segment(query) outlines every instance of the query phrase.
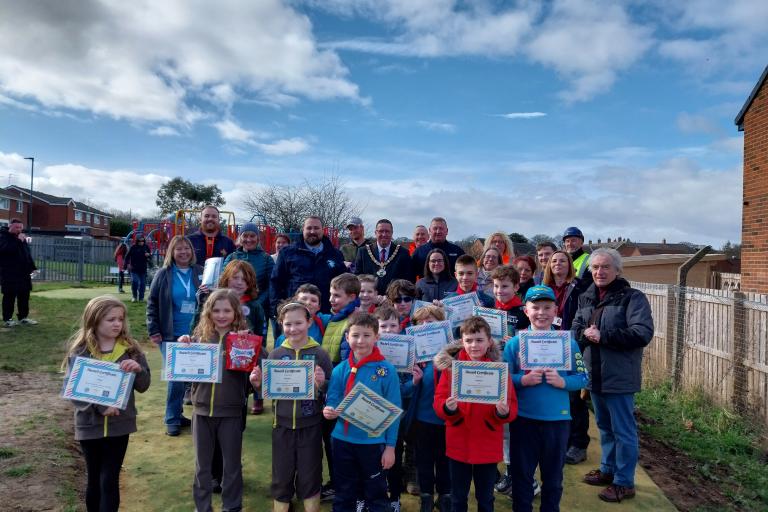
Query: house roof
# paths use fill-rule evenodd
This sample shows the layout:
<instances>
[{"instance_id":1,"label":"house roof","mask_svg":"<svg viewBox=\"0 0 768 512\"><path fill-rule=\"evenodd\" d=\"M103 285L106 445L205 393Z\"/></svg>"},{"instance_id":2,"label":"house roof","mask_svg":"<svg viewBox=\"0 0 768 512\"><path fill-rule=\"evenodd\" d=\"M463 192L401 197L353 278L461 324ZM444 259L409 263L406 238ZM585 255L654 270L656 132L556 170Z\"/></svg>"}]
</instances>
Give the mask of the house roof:
<instances>
[{"instance_id":1,"label":"house roof","mask_svg":"<svg viewBox=\"0 0 768 512\"><path fill-rule=\"evenodd\" d=\"M655 255L649 255L626 257L622 257L623 267L631 267L655 265L674 264L683 265L693 254L657 254ZM717 253L705 255L701 261L723 261L728 259L728 255Z\"/></svg>"},{"instance_id":2,"label":"house roof","mask_svg":"<svg viewBox=\"0 0 768 512\"><path fill-rule=\"evenodd\" d=\"M19 201L27 203L29 203L28 194L25 198L25 196L21 194L15 195L14 194L9 192L4 189L0 189L0 197Z\"/></svg>"},{"instance_id":3,"label":"house roof","mask_svg":"<svg viewBox=\"0 0 768 512\"><path fill-rule=\"evenodd\" d=\"M768 64L763 71L763 72L742 108L735 119L735 123L738 127L738 131L743 131L743 123L745 115L755 98L757 94L765 82L768 78Z\"/></svg>"},{"instance_id":4,"label":"house roof","mask_svg":"<svg viewBox=\"0 0 768 512\"><path fill-rule=\"evenodd\" d=\"M61 197L37 191L33 191L32 194L33 197L50 205L63 206L73 203L75 209L89 213L91 213L111 218L112 216L102 211L92 207L84 203L76 201L70 197ZM6 191L11 189L20 191L25 194L30 195L30 190L14 185L12 185L5 188Z\"/></svg>"}]
</instances>

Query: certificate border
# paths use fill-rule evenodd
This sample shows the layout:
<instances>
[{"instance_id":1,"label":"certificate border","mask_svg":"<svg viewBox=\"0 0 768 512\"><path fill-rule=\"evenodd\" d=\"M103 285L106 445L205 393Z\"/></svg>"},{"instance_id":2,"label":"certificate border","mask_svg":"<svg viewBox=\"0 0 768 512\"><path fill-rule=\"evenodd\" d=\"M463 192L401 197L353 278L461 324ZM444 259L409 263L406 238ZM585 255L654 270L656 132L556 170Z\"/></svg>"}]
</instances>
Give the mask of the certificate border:
<instances>
[{"instance_id":1,"label":"certificate border","mask_svg":"<svg viewBox=\"0 0 768 512\"><path fill-rule=\"evenodd\" d=\"M165 347L165 358L163 370L161 376L161 380L170 381L213 383L221 383L221 345L214 343L182 343L168 342ZM198 375L174 374L172 370L176 350L186 350L196 350L209 351L213 353L212 362L212 373L207 375L197 376Z\"/></svg>"},{"instance_id":2,"label":"certificate border","mask_svg":"<svg viewBox=\"0 0 768 512\"><path fill-rule=\"evenodd\" d=\"M502 362L476 361L453 361L451 380L452 394L459 402L468 402L490 404L495 404L498 402L507 400L508 387L509 381L509 367L508 363ZM500 381L501 390L498 396L483 397L474 395L460 394L462 374L461 369L478 368L497 371L501 374Z\"/></svg>"},{"instance_id":3,"label":"certificate border","mask_svg":"<svg viewBox=\"0 0 768 512\"><path fill-rule=\"evenodd\" d=\"M411 335L406 335L382 333L377 344L379 344L383 341L388 341L404 343L408 343L409 347L407 363L406 367L396 365L393 361L387 360L389 362L394 366L398 373L410 373L413 367L416 363L415 348L415 338Z\"/></svg>"},{"instance_id":4,"label":"certificate border","mask_svg":"<svg viewBox=\"0 0 768 512\"><path fill-rule=\"evenodd\" d=\"M62 393L62 398L101 405L115 407L122 410L126 407L135 377L135 373L121 370L119 364L101 360L77 356L73 364L68 380ZM91 395L82 395L76 391L77 384L82 376L83 370L86 366L94 367L111 371L116 371L123 374L117 394L114 399L107 399Z\"/></svg>"},{"instance_id":5,"label":"certificate border","mask_svg":"<svg viewBox=\"0 0 768 512\"><path fill-rule=\"evenodd\" d=\"M567 371L572 370L571 365L571 331L565 330L555 330L551 331L523 331L519 332L520 367L523 370L528 370L546 368L550 368L558 370ZM527 357L528 353L528 344L527 342L529 337L559 339L563 340L563 365L555 365L548 363L541 363L529 362Z\"/></svg>"},{"instance_id":6,"label":"certificate border","mask_svg":"<svg viewBox=\"0 0 768 512\"><path fill-rule=\"evenodd\" d=\"M340 413L339 417L368 433L369 437L377 437L383 434L386 429L403 413L403 410L391 402L387 400L363 384L358 381L335 409ZM346 414L346 408L361 395L365 395L372 401L387 409L391 413L376 428L372 429L354 417Z\"/></svg>"},{"instance_id":7,"label":"certificate border","mask_svg":"<svg viewBox=\"0 0 768 512\"><path fill-rule=\"evenodd\" d=\"M502 332L498 336L494 336L491 332L492 337L500 340L507 336L507 326L508 316L507 311L491 308L479 306L473 306L473 316L489 316L500 317L502 322L501 326Z\"/></svg>"},{"instance_id":8,"label":"certificate border","mask_svg":"<svg viewBox=\"0 0 768 512\"><path fill-rule=\"evenodd\" d=\"M262 395L264 399L279 400L315 400L314 377L314 370L315 364L314 360L298 360L294 359L288 360L262 359ZM273 393L269 391L270 378L269 367L306 367L306 383L307 393Z\"/></svg>"},{"instance_id":9,"label":"certificate border","mask_svg":"<svg viewBox=\"0 0 768 512\"><path fill-rule=\"evenodd\" d=\"M451 323L451 327L454 328L460 326L465 319L455 320L452 317L455 310L455 306L451 306L451 302L460 302L459 298L465 298L470 300L473 304L473 308L481 305L480 304L478 295L475 291L468 294L456 295L442 299L442 301L446 309L447 316Z\"/></svg>"},{"instance_id":10,"label":"certificate border","mask_svg":"<svg viewBox=\"0 0 768 512\"><path fill-rule=\"evenodd\" d=\"M416 351L416 334L417 334L423 331L442 330L445 332L446 339L446 343L444 346L449 345L453 339L451 322L447 320L443 321L437 322L432 322L415 326L410 326L406 328L406 334L414 336L414 351ZM415 354L415 361L418 363L431 361L439 352L439 351L432 354L427 354L423 355Z\"/></svg>"}]
</instances>

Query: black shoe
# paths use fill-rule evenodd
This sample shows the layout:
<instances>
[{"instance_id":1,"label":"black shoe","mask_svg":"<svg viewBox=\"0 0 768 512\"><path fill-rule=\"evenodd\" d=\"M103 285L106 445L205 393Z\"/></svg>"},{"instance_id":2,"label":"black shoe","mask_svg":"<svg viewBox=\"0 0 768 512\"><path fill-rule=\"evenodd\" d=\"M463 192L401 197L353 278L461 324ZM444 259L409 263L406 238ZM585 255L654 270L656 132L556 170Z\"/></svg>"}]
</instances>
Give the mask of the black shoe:
<instances>
[{"instance_id":1,"label":"black shoe","mask_svg":"<svg viewBox=\"0 0 768 512\"><path fill-rule=\"evenodd\" d=\"M334 499L335 495L335 490L330 482L321 486L321 501L330 501Z\"/></svg>"},{"instance_id":2,"label":"black shoe","mask_svg":"<svg viewBox=\"0 0 768 512\"><path fill-rule=\"evenodd\" d=\"M212 482L212 492L215 494L221 494L222 492L222 488L221 484L218 479L213 479Z\"/></svg>"},{"instance_id":3,"label":"black shoe","mask_svg":"<svg viewBox=\"0 0 768 512\"><path fill-rule=\"evenodd\" d=\"M181 419L180 423L180 427L184 428L189 427L191 427L192 422L189 418L182 416Z\"/></svg>"},{"instance_id":4,"label":"black shoe","mask_svg":"<svg viewBox=\"0 0 768 512\"><path fill-rule=\"evenodd\" d=\"M570 446L566 452L565 461L567 464L574 465L586 461L587 457L587 450L573 446Z\"/></svg>"},{"instance_id":5,"label":"black shoe","mask_svg":"<svg viewBox=\"0 0 768 512\"><path fill-rule=\"evenodd\" d=\"M172 426L168 426L166 431L166 435L172 437L176 437L180 435L180 427L174 425Z\"/></svg>"},{"instance_id":6,"label":"black shoe","mask_svg":"<svg viewBox=\"0 0 768 512\"><path fill-rule=\"evenodd\" d=\"M513 482L511 476L507 475L503 475L495 485L494 487L497 492L503 494L507 494L511 492L512 488L512 484Z\"/></svg>"}]
</instances>

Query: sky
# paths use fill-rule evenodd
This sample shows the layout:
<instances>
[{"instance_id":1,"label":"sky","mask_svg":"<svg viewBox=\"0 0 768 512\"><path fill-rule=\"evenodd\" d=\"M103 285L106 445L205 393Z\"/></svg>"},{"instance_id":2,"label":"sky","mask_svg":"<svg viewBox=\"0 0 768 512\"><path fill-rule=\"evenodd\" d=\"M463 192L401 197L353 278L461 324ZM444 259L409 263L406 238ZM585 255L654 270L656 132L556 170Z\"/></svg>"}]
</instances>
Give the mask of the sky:
<instances>
[{"instance_id":1,"label":"sky","mask_svg":"<svg viewBox=\"0 0 768 512\"><path fill-rule=\"evenodd\" d=\"M591 239L623 237L642 242L681 241L719 245L740 239L743 138L733 121L766 66L768 51L768 3L762 0L614 1L590 0L521 1L385 0L137 0L133 2L98 0L0 0L0 183L29 187L30 156L35 158L34 189L151 216L158 187L175 176L220 187L239 222L251 219L242 201L263 186L296 184L338 173L364 209L361 213L370 233L377 218L392 219L396 237L412 235L413 227L439 215L447 218L451 240L499 231L554 235L575 224Z\"/></svg>"}]
</instances>

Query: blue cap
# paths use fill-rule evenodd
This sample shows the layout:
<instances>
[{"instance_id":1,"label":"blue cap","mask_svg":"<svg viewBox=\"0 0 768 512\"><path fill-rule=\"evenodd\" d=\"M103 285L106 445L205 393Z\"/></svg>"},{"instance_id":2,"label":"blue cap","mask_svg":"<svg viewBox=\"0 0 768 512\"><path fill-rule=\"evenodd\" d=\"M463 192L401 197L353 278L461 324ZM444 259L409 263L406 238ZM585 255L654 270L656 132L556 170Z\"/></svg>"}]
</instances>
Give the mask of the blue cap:
<instances>
[{"instance_id":1,"label":"blue cap","mask_svg":"<svg viewBox=\"0 0 768 512\"><path fill-rule=\"evenodd\" d=\"M541 300L547 300L554 301L556 300L554 292L550 287L542 285L536 285L528 289L525 296L525 302L533 302Z\"/></svg>"},{"instance_id":2,"label":"blue cap","mask_svg":"<svg viewBox=\"0 0 768 512\"><path fill-rule=\"evenodd\" d=\"M243 224L240 230L240 233L249 232L253 232L257 234L259 234L259 230L256 224L254 223L249 222L244 224Z\"/></svg>"},{"instance_id":3,"label":"blue cap","mask_svg":"<svg viewBox=\"0 0 768 512\"><path fill-rule=\"evenodd\" d=\"M577 227L568 227L564 232L562 239L564 241L566 238L571 237L576 237L580 238L584 241L584 236L581 230Z\"/></svg>"}]
</instances>

